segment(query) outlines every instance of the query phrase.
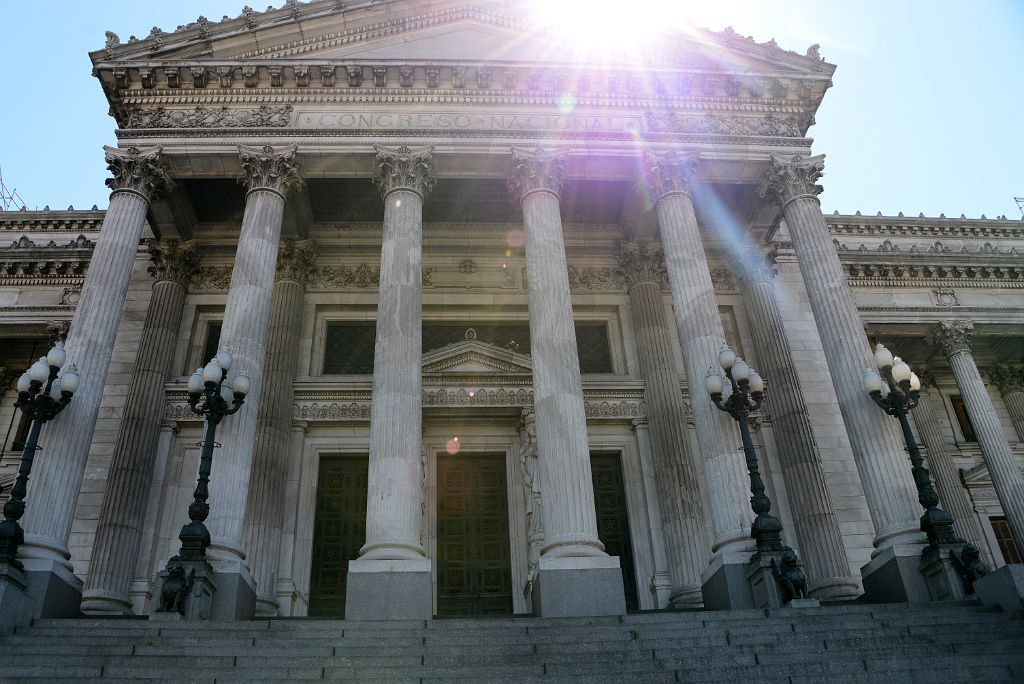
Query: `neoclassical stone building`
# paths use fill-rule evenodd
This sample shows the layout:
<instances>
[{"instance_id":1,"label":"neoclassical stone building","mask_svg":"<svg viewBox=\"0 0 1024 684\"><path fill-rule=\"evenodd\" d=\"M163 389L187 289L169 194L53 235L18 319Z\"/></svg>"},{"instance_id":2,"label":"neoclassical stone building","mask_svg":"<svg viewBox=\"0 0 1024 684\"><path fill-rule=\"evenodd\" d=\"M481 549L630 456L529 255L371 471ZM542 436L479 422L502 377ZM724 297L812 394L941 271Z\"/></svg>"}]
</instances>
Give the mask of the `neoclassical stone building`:
<instances>
[{"instance_id":1,"label":"neoclassical stone building","mask_svg":"<svg viewBox=\"0 0 1024 684\"><path fill-rule=\"evenodd\" d=\"M835 70L812 46L804 55L727 32L662 36L641 57L610 47L604 64L579 63L556 37L535 29L516 1L314 1L218 21L206 19L123 43L115 34L91 58L117 123L118 148L105 151L112 193L108 209L0 213L0 363L4 370L2 485L13 481L27 424L15 413L13 379L59 337L83 376L75 402L45 429L30 485L23 560L44 613L148 613L157 574L176 550L195 482L203 424L186 406L185 379L223 346L254 383L246 405L220 425L211 481L210 558L221 594L236 597L236 614L378 617L531 613L567 615L678 607L751 605L744 569L753 549L747 474L735 422L711 405L703 380L726 342L767 378L766 404L750 422L772 500L818 599L928 599L916 564L925 540L917 525L921 511L898 427L861 389L875 338L909 360L926 384L913 420L944 506L991 563L1019 562L1024 529L1024 342L1024 222L1007 220L823 215L816 197L824 165L806 134Z\"/></svg>"}]
</instances>

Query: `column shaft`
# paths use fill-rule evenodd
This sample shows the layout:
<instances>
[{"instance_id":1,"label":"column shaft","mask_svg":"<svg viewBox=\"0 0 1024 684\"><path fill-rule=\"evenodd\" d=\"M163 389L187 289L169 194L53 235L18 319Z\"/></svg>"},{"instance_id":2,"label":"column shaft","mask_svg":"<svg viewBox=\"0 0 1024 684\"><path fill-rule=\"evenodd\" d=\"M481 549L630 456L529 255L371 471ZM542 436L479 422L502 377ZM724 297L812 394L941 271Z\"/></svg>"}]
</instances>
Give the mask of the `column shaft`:
<instances>
[{"instance_id":1,"label":"column shaft","mask_svg":"<svg viewBox=\"0 0 1024 684\"><path fill-rule=\"evenodd\" d=\"M139 550L164 407L164 384L169 375L186 295L185 283L197 260L191 250L168 249L162 255L154 254L155 268L168 278L154 284L129 391L113 454L97 528L82 607L85 613L128 613L131 605L128 593ZM166 264L170 258L181 262L169 273Z\"/></svg>"}]
</instances>

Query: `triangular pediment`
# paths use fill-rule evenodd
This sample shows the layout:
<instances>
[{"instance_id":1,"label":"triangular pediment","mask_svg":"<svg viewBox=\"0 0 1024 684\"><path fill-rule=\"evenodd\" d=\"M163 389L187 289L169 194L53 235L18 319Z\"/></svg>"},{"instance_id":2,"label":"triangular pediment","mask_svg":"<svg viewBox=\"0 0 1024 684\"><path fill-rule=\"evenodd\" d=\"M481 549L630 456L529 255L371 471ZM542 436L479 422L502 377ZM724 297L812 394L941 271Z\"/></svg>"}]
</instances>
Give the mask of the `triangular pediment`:
<instances>
[{"instance_id":1,"label":"triangular pediment","mask_svg":"<svg viewBox=\"0 0 1024 684\"><path fill-rule=\"evenodd\" d=\"M466 374L528 374L532 373L532 364L529 356L521 353L499 347L492 344L473 339L457 342L424 354L422 358L422 369L423 373Z\"/></svg>"}]
</instances>

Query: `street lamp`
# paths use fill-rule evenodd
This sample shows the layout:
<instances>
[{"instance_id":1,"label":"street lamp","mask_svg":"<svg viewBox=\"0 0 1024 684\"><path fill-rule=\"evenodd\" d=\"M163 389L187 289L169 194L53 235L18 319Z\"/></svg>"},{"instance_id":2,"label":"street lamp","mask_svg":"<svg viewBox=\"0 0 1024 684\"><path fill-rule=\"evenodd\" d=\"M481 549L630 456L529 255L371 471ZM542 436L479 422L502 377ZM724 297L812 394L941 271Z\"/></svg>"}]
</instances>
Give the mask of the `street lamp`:
<instances>
[{"instance_id":1,"label":"street lamp","mask_svg":"<svg viewBox=\"0 0 1024 684\"><path fill-rule=\"evenodd\" d=\"M23 570L22 564L16 559L17 549L24 541L24 532L19 522L25 511L25 499L35 451L40 449L38 442L43 424L51 420L69 404L79 384L79 376L73 363L58 377L66 361L66 354L62 342L57 342L45 357L41 357L20 378L17 383L18 397L15 406L31 417L31 426L23 452L18 475L13 486L9 499L3 506L4 519L0 524L0 564L9 564Z\"/></svg>"},{"instance_id":2,"label":"street lamp","mask_svg":"<svg viewBox=\"0 0 1024 684\"><path fill-rule=\"evenodd\" d=\"M964 544L963 540L958 538L953 529L953 518L949 513L939 508L939 498L932 484L907 418L909 411L916 407L920 400L920 380L905 362L894 355L881 344L877 344L874 351L874 359L878 370L869 369L864 376L864 387L876 404L882 408L888 415L896 417L900 423L912 466L913 477L919 494L919 502L926 509L920 520L920 529L926 533L931 547L952 544Z\"/></svg>"},{"instance_id":3,"label":"street lamp","mask_svg":"<svg viewBox=\"0 0 1024 684\"><path fill-rule=\"evenodd\" d=\"M751 413L759 408L764 398L764 380L727 346L723 344L719 357L719 362L731 384L731 394L723 400L723 380L719 372L710 366L705 379L705 387L716 407L732 416L738 422L750 480L751 506L756 516L751 528L751 535L756 543L758 551L773 555L792 550L783 546L781 539L782 523L777 517L770 514L771 502L765 491L765 486L760 475L757 457L750 436L747 419Z\"/></svg>"},{"instance_id":4,"label":"street lamp","mask_svg":"<svg viewBox=\"0 0 1024 684\"><path fill-rule=\"evenodd\" d=\"M226 350L220 350L205 367L198 368L188 380L188 405L195 414L205 416L207 424L200 461L198 481L193 500L188 509L190 522L184 525L179 535L182 544L180 552L172 561L202 561L211 539L205 523L210 508L207 502L209 495L208 486L212 463L213 451L216 446L215 437L217 425L225 416L234 414L240 409L251 387L250 379L243 374L236 375L233 385L226 380L233 361L231 354Z\"/></svg>"}]
</instances>

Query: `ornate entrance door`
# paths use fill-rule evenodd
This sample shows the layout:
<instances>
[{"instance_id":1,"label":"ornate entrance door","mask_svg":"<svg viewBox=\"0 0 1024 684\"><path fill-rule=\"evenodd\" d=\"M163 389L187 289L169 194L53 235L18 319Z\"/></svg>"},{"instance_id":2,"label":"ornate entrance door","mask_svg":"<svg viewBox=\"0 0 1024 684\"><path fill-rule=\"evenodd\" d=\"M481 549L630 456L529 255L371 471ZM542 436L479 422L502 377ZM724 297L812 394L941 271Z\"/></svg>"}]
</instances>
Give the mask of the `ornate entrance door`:
<instances>
[{"instance_id":1,"label":"ornate entrance door","mask_svg":"<svg viewBox=\"0 0 1024 684\"><path fill-rule=\"evenodd\" d=\"M505 461L505 455L452 455L440 454L437 459L437 524L438 616L461 616L511 614L513 609Z\"/></svg>"},{"instance_id":2,"label":"ornate entrance door","mask_svg":"<svg viewBox=\"0 0 1024 684\"><path fill-rule=\"evenodd\" d=\"M321 457L317 493L310 586L309 616L344 617L345 609L348 563L357 557L359 550L365 542L365 536L368 458L364 456L346 456Z\"/></svg>"},{"instance_id":3,"label":"ornate entrance door","mask_svg":"<svg viewBox=\"0 0 1024 684\"><path fill-rule=\"evenodd\" d=\"M629 611L639 609L634 560L629 525L627 504L620 460L618 454L592 454L591 459L592 474L598 530L598 535L608 554L619 557L623 577L626 606Z\"/></svg>"}]
</instances>

